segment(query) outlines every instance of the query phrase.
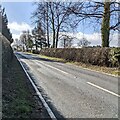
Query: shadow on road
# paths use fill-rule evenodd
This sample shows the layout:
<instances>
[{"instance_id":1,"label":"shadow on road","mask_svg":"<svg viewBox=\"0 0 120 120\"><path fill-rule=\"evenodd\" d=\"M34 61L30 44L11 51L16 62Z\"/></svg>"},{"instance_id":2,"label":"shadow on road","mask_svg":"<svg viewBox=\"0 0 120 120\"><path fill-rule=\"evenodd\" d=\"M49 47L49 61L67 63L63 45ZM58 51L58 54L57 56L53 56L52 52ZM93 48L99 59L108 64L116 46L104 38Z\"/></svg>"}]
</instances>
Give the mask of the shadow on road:
<instances>
[{"instance_id":1,"label":"shadow on road","mask_svg":"<svg viewBox=\"0 0 120 120\"><path fill-rule=\"evenodd\" d=\"M52 110L55 115L57 118L59 120L59 119L64 120L65 118L63 116L51 102L52 101L48 96L45 91L42 87L37 85L36 83L36 79L32 73L30 72L30 68L28 66L25 62L21 61L21 62L30 76L34 83L37 87L40 92L47 103ZM19 55L21 59L26 59L39 60L50 62L54 62L54 61L42 58L39 58L35 56L35 57L30 56L32 57L30 58L28 58L18 53L17 52L18 57ZM28 55L30 54L26 54L24 55Z\"/></svg>"},{"instance_id":2,"label":"shadow on road","mask_svg":"<svg viewBox=\"0 0 120 120\"><path fill-rule=\"evenodd\" d=\"M31 55L31 54L24 53L24 55L20 54L21 53L16 53L16 54L21 56L22 59L25 59L36 60L50 62L54 62L67 63L65 61L53 60L52 60L45 58L41 58L35 55Z\"/></svg>"}]
</instances>

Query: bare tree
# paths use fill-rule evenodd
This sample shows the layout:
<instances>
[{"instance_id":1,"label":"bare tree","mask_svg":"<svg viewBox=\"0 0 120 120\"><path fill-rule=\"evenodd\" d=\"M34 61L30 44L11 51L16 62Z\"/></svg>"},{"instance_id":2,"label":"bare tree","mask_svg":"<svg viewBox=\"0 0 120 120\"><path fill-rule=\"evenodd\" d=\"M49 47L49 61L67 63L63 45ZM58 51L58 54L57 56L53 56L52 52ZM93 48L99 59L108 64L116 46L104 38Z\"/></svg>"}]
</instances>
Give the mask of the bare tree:
<instances>
[{"instance_id":1,"label":"bare tree","mask_svg":"<svg viewBox=\"0 0 120 120\"><path fill-rule=\"evenodd\" d=\"M84 19L90 19L95 20L95 19L101 23L101 30L102 42L102 46L105 47L109 47L109 42L110 30L116 30L120 31L119 27L120 25L120 21L118 19L119 17L118 12L120 12L120 7L119 9L120 3L115 0L106 0L103 2L99 2L92 0L88 0L87 2L83 2L81 8L81 4L80 2L76 3L77 5L77 7L75 6L70 7L69 10L70 11L74 14L81 19L83 18Z\"/></svg>"},{"instance_id":2,"label":"bare tree","mask_svg":"<svg viewBox=\"0 0 120 120\"><path fill-rule=\"evenodd\" d=\"M41 23L41 29L44 30L44 34L45 33L47 37L46 36L48 47L50 47L49 36L50 23L49 20L49 9L48 2L35 2L36 7L37 6L36 10L32 13L32 18L34 19L34 23L37 24Z\"/></svg>"},{"instance_id":3,"label":"bare tree","mask_svg":"<svg viewBox=\"0 0 120 120\"><path fill-rule=\"evenodd\" d=\"M84 37L80 40L79 40L78 44L77 42L78 47L86 47L92 43L90 42Z\"/></svg>"},{"instance_id":4,"label":"bare tree","mask_svg":"<svg viewBox=\"0 0 120 120\"><path fill-rule=\"evenodd\" d=\"M23 50L26 48L26 51L28 51L29 48L31 48L32 49L33 46L33 40L32 40L32 36L30 34L29 30L28 31L23 31L23 33L21 34L21 36L20 36L20 40L23 45ZM24 48L24 47L26 47Z\"/></svg>"},{"instance_id":5,"label":"bare tree","mask_svg":"<svg viewBox=\"0 0 120 120\"><path fill-rule=\"evenodd\" d=\"M25 50L26 45L27 47L27 42L26 31L23 31L21 35L20 36L20 40L23 45L23 50Z\"/></svg>"},{"instance_id":6,"label":"bare tree","mask_svg":"<svg viewBox=\"0 0 120 120\"><path fill-rule=\"evenodd\" d=\"M45 3L47 2L41 3L43 2L39 2L37 3L38 7L34 13L34 17L37 18L38 21L37 22L40 20L42 24L47 31L47 36L49 36L48 32L49 33L52 33L53 38L52 42L53 40L52 46L53 48L57 48L59 39L59 33L65 31L63 32L68 31L69 31L74 28L73 27L76 21L76 19L71 12L69 12L68 8L70 8L74 4L76 3L70 2L49 2ZM46 22L43 21L47 20L46 21ZM48 37L47 39L49 39ZM48 41L49 43L49 40Z\"/></svg>"},{"instance_id":7,"label":"bare tree","mask_svg":"<svg viewBox=\"0 0 120 120\"><path fill-rule=\"evenodd\" d=\"M74 37L72 37L69 35L62 35L61 38L61 46L65 48L71 48L73 44Z\"/></svg>"}]
</instances>

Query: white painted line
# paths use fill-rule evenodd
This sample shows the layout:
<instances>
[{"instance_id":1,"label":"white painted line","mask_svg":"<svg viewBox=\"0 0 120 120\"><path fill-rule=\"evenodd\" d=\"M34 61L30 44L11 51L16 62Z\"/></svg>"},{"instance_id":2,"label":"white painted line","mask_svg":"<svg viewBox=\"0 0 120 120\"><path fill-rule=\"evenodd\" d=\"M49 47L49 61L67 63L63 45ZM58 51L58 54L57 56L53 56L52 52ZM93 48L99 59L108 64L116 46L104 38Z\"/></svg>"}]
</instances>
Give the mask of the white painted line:
<instances>
[{"instance_id":1,"label":"white painted line","mask_svg":"<svg viewBox=\"0 0 120 120\"><path fill-rule=\"evenodd\" d=\"M106 92L115 96L120 97L120 95L117 94L113 92L101 87L90 82L87 82L87 84L88 84L102 90Z\"/></svg>"},{"instance_id":2,"label":"white painted line","mask_svg":"<svg viewBox=\"0 0 120 120\"><path fill-rule=\"evenodd\" d=\"M59 71L65 74L70 74L57 68L47 64L44 65L46 66ZM44 63L40 61L38 62L42 64L44 64ZM36 64L40 65L37 63L38 61L37 61L36 60Z\"/></svg>"},{"instance_id":3,"label":"white painted line","mask_svg":"<svg viewBox=\"0 0 120 120\"><path fill-rule=\"evenodd\" d=\"M53 120L57 120L57 119L52 111L42 96L38 89L29 75L21 62L18 58L17 56L16 56L21 65L23 69L30 81L36 92L38 96L42 102L48 113Z\"/></svg>"}]
</instances>

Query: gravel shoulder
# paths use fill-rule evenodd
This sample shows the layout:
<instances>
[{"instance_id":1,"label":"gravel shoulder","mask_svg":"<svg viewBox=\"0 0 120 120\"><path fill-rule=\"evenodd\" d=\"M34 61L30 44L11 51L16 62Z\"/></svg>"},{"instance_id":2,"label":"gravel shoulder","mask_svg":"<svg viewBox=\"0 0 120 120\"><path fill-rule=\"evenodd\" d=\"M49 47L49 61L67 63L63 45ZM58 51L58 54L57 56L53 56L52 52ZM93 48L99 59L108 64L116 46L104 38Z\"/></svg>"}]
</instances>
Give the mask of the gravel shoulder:
<instances>
[{"instance_id":1,"label":"gravel shoulder","mask_svg":"<svg viewBox=\"0 0 120 120\"><path fill-rule=\"evenodd\" d=\"M45 119L49 118L47 112L43 106L41 102L39 102L39 100L31 84L19 63L15 56L14 57L9 67L8 66L8 71L4 71L3 69L2 82L2 119L9 118L13 118L11 119L18 118L23 118L38 119L45 118Z\"/></svg>"}]
</instances>

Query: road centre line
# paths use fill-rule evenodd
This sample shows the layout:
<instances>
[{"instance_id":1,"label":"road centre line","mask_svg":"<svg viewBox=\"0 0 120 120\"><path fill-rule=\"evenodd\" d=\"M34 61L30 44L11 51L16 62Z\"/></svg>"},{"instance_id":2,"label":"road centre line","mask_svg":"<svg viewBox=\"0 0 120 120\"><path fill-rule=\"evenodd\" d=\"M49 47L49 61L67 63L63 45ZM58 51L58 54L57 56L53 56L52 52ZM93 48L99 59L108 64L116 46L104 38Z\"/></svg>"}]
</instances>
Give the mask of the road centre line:
<instances>
[{"instance_id":1,"label":"road centre line","mask_svg":"<svg viewBox=\"0 0 120 120\"><path fill-rule=\"evenodd\" d=\"M88 82L86 83L97 88L106 92L115 96L120 97L120 95L117 94L113 92L101 87L90 82Z\"/></svg>"},{"instance_id":2,"label":"road centre line","mask_svg":"<svg viewBox=\"0 0 120 120\"><path fill-rule=\"evenodd\" d=\"M117 94L113 92L101 87L90 82L87 82L87 84L88 84L99 89L104 91L117 97L120 97L120 95ZM47 64L45 64L47 66L54 69L59 71L63 73L69 75L73 75L71 74L66 72L52 66ZM38 62L37 64L38 60L37 62L36 60L36 64L40 65L39 64ZM44 64L43 62L39 61L40 63L43 64Z\"/></svg>"},{"instance_id":3,"label":"road centre line","mask_svg":"<svg viewBox=\"0 0 120 120\"><path fill-rule=\"evenodd\" d=\"M57 68L47 64L46 63L45 66L52 68L61 72L68 75L70 73L68 73ZM44 64L44 63L40 61L39 62L39 63L37 63L39 61L37 61L36 60L36 64L40 65L38 64L40 63L43 64Z\"/></svg>"}]
</instances>

